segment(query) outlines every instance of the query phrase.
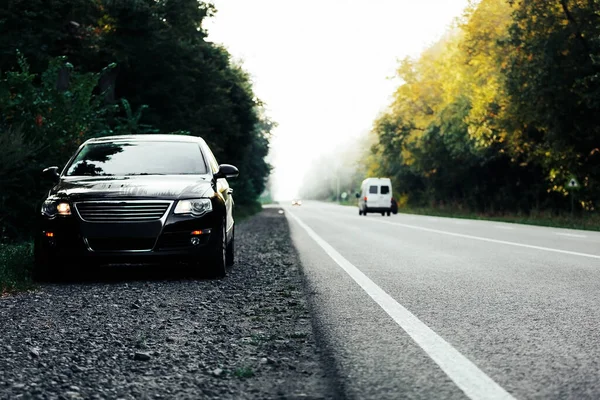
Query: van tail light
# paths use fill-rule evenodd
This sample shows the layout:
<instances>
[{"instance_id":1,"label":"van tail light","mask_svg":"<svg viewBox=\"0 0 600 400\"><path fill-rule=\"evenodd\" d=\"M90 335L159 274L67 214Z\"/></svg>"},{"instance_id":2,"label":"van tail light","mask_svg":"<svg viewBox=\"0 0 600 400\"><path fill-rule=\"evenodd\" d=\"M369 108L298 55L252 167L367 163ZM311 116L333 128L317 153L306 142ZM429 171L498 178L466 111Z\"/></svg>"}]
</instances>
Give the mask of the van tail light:
<instances>
[{"instance_id":1,"label":"van tail light","mask_svg":"<svg viewBox=\"0 0 600 400\"><path fill-rule=\"evenodd\" d=\"M368 198L367 197L366 195L364 198L365 203L366 202Z\"/></svg>"}]
</instances>

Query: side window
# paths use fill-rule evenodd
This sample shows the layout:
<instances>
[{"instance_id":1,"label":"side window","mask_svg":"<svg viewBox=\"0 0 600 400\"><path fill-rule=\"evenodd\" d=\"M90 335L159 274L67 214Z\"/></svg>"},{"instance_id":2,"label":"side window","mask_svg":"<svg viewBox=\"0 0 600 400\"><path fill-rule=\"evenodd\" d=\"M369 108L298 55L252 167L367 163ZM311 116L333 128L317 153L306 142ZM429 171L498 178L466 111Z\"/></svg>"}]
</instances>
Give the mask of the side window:
<instances>
[{"instance_id":1,"label":"side window","mask_svg":"<svg viewBox=\"0 0 600 400\"><path fill-rule=\"evenodd\" d=\"M370 186L369 189L369 193L372 194L377 194L378 192L378 187L374 185L375 186Z\"/></svg>"},{"instance_id":2,"label":"side window","mask_svg":"<svg viewBox=\"0 0 600 400\"><path fill-rule=\"evenodd\" d=\"M218 172L219 168L219 165L215 157L212 152L208 146L209 145L204 145L204 149L207 155L208 161L210 167L213 172L214 173Z\"/></svg>"},{"instance_id":3,"label":"side window","mask_svg":"<svg viewBox=\"0 0 600 400\"><path fill-rule=\"evenodd\" d=\"M381 186L381 194L383 195L388 194L390 193L389 186Z\"/></svg>"}]
</instances>

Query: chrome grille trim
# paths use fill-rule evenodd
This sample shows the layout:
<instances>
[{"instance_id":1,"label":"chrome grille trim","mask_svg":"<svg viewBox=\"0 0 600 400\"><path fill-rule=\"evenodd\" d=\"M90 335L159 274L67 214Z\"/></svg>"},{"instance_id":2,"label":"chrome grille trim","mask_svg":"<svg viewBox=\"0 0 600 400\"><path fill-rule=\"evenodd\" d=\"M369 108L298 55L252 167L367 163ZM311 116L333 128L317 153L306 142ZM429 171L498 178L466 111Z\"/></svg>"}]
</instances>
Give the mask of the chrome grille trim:
<instances>
[{"instance_id":1,"label":"chrome grille trim","mask_svg":"<svg viewBox=\"0 0 600 400\"><path fill-rule=\"evenodd\" d=\"M74 203L75 209L82 220L88 222L145 222L161 220L171 208L173 201L161 200L103 200L101 201L84 201Z\"/></svg>"},{"instance_id":2,"label":"chrome grille trim","mask_svg":"<svg viewBox=\"0 0 600 400\"><path fill-rule=\"evenodd\" d=\"M126 238L124 243L120 243L120 245L111 247L106 238L98 238L94 239L84 238L84 242L86 246L90 252L105 252L122 253L151 252L155 243L155 239L152 238L140 239L137 240L138 246L133 245L132 247L139 247L135 249L133 248L130 249L124 246L126 245L128 240ZM143 246L139 246L139 243L143 241L144 239L150 246L147 247ZM114 241L119 239L111 239ZM138 248L143 247L145 248Z\"/></svg>"}]
</instances>

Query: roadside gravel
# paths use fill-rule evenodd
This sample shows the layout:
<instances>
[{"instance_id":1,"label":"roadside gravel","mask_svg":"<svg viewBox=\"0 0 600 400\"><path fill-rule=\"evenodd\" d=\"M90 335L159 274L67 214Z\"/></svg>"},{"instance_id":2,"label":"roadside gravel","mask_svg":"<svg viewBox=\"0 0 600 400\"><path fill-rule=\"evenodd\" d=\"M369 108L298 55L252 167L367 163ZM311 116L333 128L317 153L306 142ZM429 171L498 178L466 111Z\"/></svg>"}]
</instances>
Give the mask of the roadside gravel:
<instances>
[{"instance_id":1,"label":"roadside gravel","mask_svg":"<svg viewBox=\"0 0 600 400\"><path fill-rule=\"evenodd\" d=\"M126 275L112 271L87 281L45 285L37 291L0 299L0 398L56 398L65 399L98 398L313 399L335 397L326 368L315 341L297 256L291 242L285 217L275 209L267 209L236 227L237 262L226 279L211 281L200 281L184 278L180 272L169 271L168 278L163 271L128 270Z\"/></svg>"}]
</instances>

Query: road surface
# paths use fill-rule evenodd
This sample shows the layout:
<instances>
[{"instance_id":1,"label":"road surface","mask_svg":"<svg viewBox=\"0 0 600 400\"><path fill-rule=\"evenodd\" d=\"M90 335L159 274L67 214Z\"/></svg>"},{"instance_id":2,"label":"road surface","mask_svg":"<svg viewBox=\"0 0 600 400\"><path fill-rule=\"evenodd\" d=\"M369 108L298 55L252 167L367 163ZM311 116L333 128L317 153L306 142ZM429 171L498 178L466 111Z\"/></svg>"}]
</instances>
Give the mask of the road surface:
<instances>
[{"instance_id":1,"label":"road surface","mask_svg":"<svg viewBox=\"0 0 600 400\"><path fill-rule=\"evenodd\" d=\"M344 397L352 399L395 399L406 398L429 399L592 399L600 397L600 233L481 221L397 214L387 218L375 213L360 217L356 208L307 201L300 207L283 206L306 276L317 328Z\"/></svg>"}]
</instances>

